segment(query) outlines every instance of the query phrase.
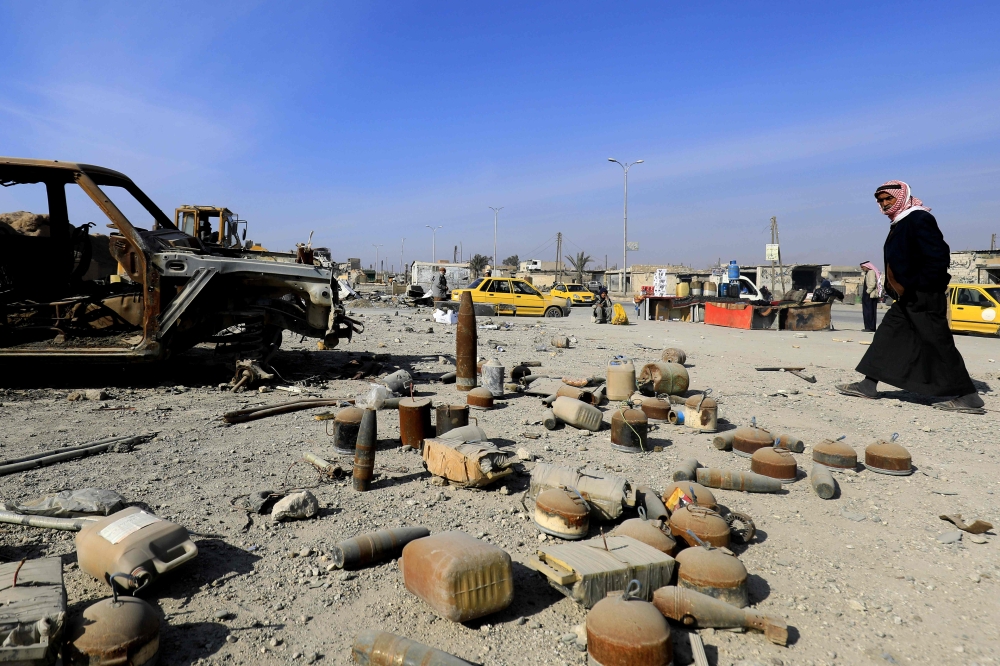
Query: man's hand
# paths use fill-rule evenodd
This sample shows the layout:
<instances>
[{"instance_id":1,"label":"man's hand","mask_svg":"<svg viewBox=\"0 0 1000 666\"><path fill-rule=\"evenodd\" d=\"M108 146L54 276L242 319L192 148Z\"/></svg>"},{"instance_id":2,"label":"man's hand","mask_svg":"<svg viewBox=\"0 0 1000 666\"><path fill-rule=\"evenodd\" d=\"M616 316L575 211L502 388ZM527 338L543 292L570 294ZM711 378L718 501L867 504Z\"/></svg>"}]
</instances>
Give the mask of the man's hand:
<instances>
[{"instance_id":1,"label":"man's hand","mask_svg":"<svg viewBox=\"0 0 1000 666\"><path fill-rule=\"evenodd\" d=\"M895 279L892 272L891 267L887 265L886 268L886 279L889 284L895 292L900 299L904 295L904 290L903 286L898 283Z\"/></svg>"}]
</instances>

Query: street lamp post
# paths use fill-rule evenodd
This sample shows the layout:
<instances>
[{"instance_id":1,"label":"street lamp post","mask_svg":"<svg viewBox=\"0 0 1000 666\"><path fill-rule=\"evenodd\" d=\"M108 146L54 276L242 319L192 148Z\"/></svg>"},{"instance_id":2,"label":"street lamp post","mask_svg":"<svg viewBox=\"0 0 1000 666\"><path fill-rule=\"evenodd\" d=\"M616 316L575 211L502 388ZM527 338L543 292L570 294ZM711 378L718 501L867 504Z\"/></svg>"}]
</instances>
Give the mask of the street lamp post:
<instances>
[{"instance_id":1,"label":"street lamp post","mask_svg":"<svg viewBox=\"0 0 1000 666\"><path fill-rule=\"evenodd\" d=\"M497 271L497 220L499 211L504 207L494 207L490 206L489 208L494 211L495 215L494 224L494 241L493 264L493 269Z\"/></svg>"},{"instance_id":2,"label":"street lamp post","mask_svg":"<svg viewBox=\"0 0 1000 666\"><path fill-rule=\"evenodd\" d=\"M436 227L433 227L429 225L424 226L432 230L432 262L436 263L436 230L442 228L443 224Z\"/></svg>"},{"instance_id":3,"label":"street lamp post","mask_svg":"<svg viewBox=\"0 0 1000 666\"><path fill-rule=\"evenodd\" d=\"M405 264L403 260L404 256L404 252L405 236L401 240L401 272L405 272ZM409 281L407 276L406 280Z\"/></svg>"},{"instance_id":4,"label":"street lamp post","mask_svg":"<svg viewBox=\"0 0 1000 666\"><path fill-rule=\"evenodd\" d=\"M375 278L377 283L378 272L379 268L379 258L378 260L379 253L378 248L382 247L382 244L376 245L377 244L372 244L376 249L376 257L375 268L376 274Z\"/></svg>"},{"instance_id":5,"label":"street lamp post","mask_svg":"<svg viewBox=\"0 0 1000 666\"><path fill-rule=\"evenodd\" d=\"M627 231L627 181L628 171L630 167L636 164L642 164L644 160L638 160L632 163L622 163L613 158L608 158L608 161L616 163L623 168L624 174L624 233L623 254L622 285L622 292L627 294L627 254L628 250Z\"/></svg>"}]
</instances>

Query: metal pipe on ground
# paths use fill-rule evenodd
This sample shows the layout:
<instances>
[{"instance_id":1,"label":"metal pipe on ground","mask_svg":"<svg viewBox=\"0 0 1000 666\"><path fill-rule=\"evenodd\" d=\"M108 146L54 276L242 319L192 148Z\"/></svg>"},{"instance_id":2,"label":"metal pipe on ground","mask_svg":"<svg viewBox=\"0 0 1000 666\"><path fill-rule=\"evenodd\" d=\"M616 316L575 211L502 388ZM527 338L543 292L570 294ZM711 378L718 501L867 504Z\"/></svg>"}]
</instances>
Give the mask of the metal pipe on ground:
<instances>
[{"instance_id":1,"label":"metal pipe on ground","mask_svg":"<svg viewBox=\"0 0 1000 666\"><path fill-rule=\"evenodd\" d=\"M112 438L70 448L47 451L30 456L0 463L0 476L38 467L45 465L68 460L102 452L116 445L138 443L154 436L152 433L135 436L127 436Z\"/></svg>"},{"instance_id":2,"label":"metal pipe on ground","mask_svg":"<svg viewBox=\"0 0 1000 666\"><path fill-rule=\"evenodd\" d=\"M95 518L58 518L46 516L25 515L9 511L0 510L0 523L14 524L46 529L51 529L67 531L79 531L89 524L99 519Z\"/></svg>"},{"instance_id":3,"label":"metal pipe on ground","mask_svg":"<svg viewBox=\"0 0 1000 666\"><path fill-rule=\"evenodd\" d=\"M320 407L337 406L345 401L341 398L316 398L289 402L269 406L237 410L225 413L222 418L226 423L235 424L242 423L272 416Z\"/></svg>"}]
</instances>

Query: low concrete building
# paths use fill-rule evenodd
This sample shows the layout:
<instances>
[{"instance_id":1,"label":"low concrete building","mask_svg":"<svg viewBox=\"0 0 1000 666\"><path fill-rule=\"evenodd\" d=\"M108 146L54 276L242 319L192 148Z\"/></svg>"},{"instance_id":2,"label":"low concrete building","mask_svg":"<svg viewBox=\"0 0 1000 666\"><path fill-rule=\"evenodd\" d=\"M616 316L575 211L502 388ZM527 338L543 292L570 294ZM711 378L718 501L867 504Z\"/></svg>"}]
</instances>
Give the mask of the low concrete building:
<instances>
[{"instance_id":1,"label":"low concrete building","mask_svg":"<svg viewBox=\"0 0 1000 666\"><path fill-rule=\"evenodd\" d=\"M1000 250L964 250L951 252L951 260L949 271L952 283L979 284L1000 284Z\"/></svg>"}]
</instances>

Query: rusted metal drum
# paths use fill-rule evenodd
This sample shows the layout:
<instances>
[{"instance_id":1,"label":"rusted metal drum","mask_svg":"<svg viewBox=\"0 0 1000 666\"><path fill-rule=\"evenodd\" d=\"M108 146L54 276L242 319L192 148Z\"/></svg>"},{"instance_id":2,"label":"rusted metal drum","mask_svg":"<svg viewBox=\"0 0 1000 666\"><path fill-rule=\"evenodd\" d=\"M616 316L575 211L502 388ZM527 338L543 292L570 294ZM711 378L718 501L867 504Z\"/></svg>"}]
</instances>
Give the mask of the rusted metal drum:
<instances>
[{"instance_id":1,"label":"rusted metal drum","mask_svg":"<svg viewBox=\"0 0 1000 666\"><path fill-rule=\"evenodd\" d=\"M766 447L756 451L751 458L751 471L755 473L770 477L785 483L791 483L797 480L797 463L791 452L784 448Z\"/></svg>"},{"instance_id":2,"label":"rusted metal drum","mask_svg":"<svg viewBox=\"0 0 1000 666\"><path fill-rule=\"evenodd\" d=\"M857 465L857 453L852 447L840 440L825 440L813 447L812 457L815 463L834 469L847 469L854 470Z\"/></svg>"},{"instance_id":3,"label":"rusted metal drum","mask_svg":"<svg viewBox=\"0 0 1000 666\"><path fill-rule=\"evenodd\" d=\"M911 455L904 447L894 442L888 442L881 440L868 446L865 452L865 468L878 473L901 476L909 475L913 472Z\"/></svg>"},{"instance_id":4,"label":"rusted metal drum","mask_svg":"<svg viewBox=\"0 0 1000 666\"><path fill-rule=\"evenodd\" d=\"M408 445L414 448L422 448L424 439L431 436L433 432L431 421L431 400L427 398L402 398L399 403L400 438L402 445Z\"/></svg>"},{"instance_id":5,"label":"rusted metal drum","mask_svg":"<svg viewBox=\"0 0 1000 666\"><path fill-rule=\"evenodd\" d=\"M440 405L435 408L435 428L436 436L438 437L456 428L467 426L469 423L469 409L468 405Z\"/></svg>"},{"instance_id":6,"label":"rusted metal drum","mask_svg":"<svg viewBox=\"0 0 1000 666\"><path fill-rule=\"evenodd\" d=\"M740 608L746 607L749 603L748 590L748 571L739 559L718 549L709 549L702 547L691 547L683 550L676 557L678 568L678 586L694 590L721 600Z\"/></svg>"},{"instance_id":7,"label":"rusted metal drum","mask_svg":"<svg viewBox=\"0 0 1000 666\"><path fill-rule=\"evenodd\" d=\"M540 531L550 535L565 539L574 540L585 537L589 530L589 517L590 507L577 492L571 490L555 489L549 489L539 493L535 501L534 522Z\"/></svg>"},{"instance_id":8,"label":"rusted metal drum","mask_svg":"<svg viewBox=\"0 0 1000 666\"><path fill-rule=\"evenodd\" d=\"M733 436L733 452L744 457L750 457L759 449L773 445L774 439L770 432L761 428L751 427L741 427L736 429Z\"/></svg>"},{"instance_id":9,"label":"rusted metal drum","mask_svg":"<svg viewBox=\"0 0 1000 666\"><path fill-rule=\"evenodd\" d=\"M467 404L471 407L479 409L491 409L494 405L494 396L489 390L482 387L477 387L469 391L467 395Z\"/></svg>"},{"instance_id":10,"label":"rusted metal drum","mask_svg":"<svg viewBox=\"0 0 1000 666\"><path fill-rule=\"evenodd\" d=\"M690 428L704 432L713 432L717 431L718 407L717 402L712 398L705 395L696 395L688 398L685 402L685 413L684 424Z\"/></svg>"},{"instance_id":11,"label":"rusted metal drum","mask_svg":"<svg viewBox=\"0 0 1000 666\"><path fill-rule=\"evenodd\" d=\"M356 407L348 407L339 411L334 418L333 448L336 452L345 455L353 455L354 453L363 410Z\"/></svg>"},{"instance_id":12,"label":"rusted metal drum","mask_svg":"<svg viewBox=\"0 0 1000 666\"><path fill-rule=\"evenodd\" d=\"M148 603L136 597L117 597L103 600L86 608L81 615L72 622L67 635L67 664L95 666L126 664L134 666L152 666L158 662L160 625L159 615Z\"/></svg>"},{"instance_id":13,"label":"rusted metal drum","mask_svg":"<svg viewBox=\"0 0 1000 666\"><path fill-rule=\"evenodd\" d=\"M730 528L724 519L716 512L705 507L689 505L674 511L670 520L670 526L671 534L690 546L698 545L697 541L688 533L688 529L700 540L713 546L720 547L728 547L730 543Z\"/></svg>"},{"instance_id":14,"label":"rusted metal drum","mask_svg":"<svg viewBox=\"0 0 1000 666\"><path fill-rule=\"evenodd\" d=\"M664 616L651 603L631 597L639 592L639 581L632 581L625 593L612 593L595 604L586 616L588 663L598 666L673 666L673 655L670 628Z\"/></svg>"},{"instance_id":15,"label":"rusted metal drum","mask_svg":"<svg viewBox=\"0 0 1000 666\"><path fill-rule=\"evenodd\" d=\"M671 402L656 398L645 398L642 402L640 408L646 415L648 419L663 421L667 421L671 408Z\"/></svg>"},{"instance_id":16,"label":"rusted metal drum","mask_svg":"<svg viewBox=\"0 0 1000 666\"><path fill-rule=\"evenodd\" d=\"M610 432L612 448L621 451L635 453L649 450L646 444L648 429L647 415L642 411L635 409L619 409L613 413L611 421L611 428Z\"/></svg>"},{"instance_id":17,"label":"rusted metal drum","mask_svg":"<svg viewBox=\"0 0 1000 666\"><path fill-rule=\"evenodd\" d=\"M677 547L676 540L665 533L658 527L659 521L646 520L645 511L640 507L640 517L626 520L613 530L612 534L622 536L629 536L662 552L671 555L675 554Z\"/></svg>"},{"instance_id":18,"label":"rusted metal drum","mask_svg":"<svg viewBox=\"0 0 1000 666\"><path fill-rule=\"evenodd\" d=\"M718 507L717 501L713 493L709 489L702 485L692 481L679 481L667 485L663 492L662 498L665 504L676 489L681 488L688 496L693 491L695 497L692 498L698 506L702 506L714 510Z\"/></svg>"}]
</instances>

